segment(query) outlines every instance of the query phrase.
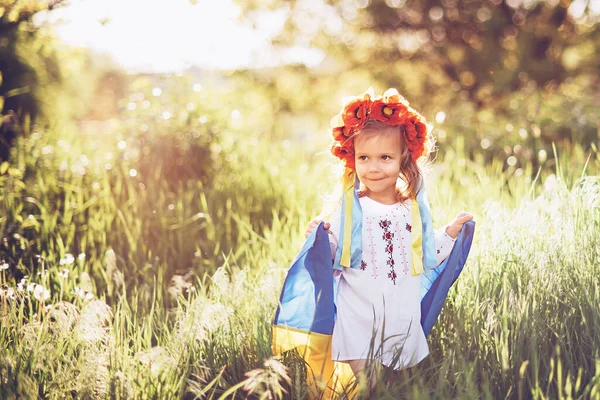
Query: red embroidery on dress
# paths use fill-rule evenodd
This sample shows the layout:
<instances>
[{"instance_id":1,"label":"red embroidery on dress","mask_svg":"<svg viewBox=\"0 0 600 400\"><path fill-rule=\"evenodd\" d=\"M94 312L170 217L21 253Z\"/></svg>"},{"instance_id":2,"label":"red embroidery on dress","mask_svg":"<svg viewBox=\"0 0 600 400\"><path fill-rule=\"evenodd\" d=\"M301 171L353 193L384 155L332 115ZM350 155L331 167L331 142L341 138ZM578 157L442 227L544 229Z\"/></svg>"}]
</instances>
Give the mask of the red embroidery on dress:
<instances>
[{"instance_id":1,"label":"red embroidery on dress","mask_svg":"<svg viewBox=\"0 0 600 400\"><path fill-rule=\"evenodd\" d=\"M361 265L360 269L362 270L366 270L367 264L364 260L361 261Z\"/></svg>"},{"instance_id":2,"label":"red embroidery on dress","mask_svg":"<svg viewBox=\"0 0 600 400\"><path fill-rule=\"evenodd\" d=\"M377 264L375 246L373 239L372 225L372 221L368 220L367 221L367 229L369 237L369 242L370 248L369 250L371 254L371 262L372 276L373 278L377 279L378 276L377 271Z\"/></svg>"},{"instance_id":3,"label":"red embroidery on dress","mask_svg":"<svg viewBox=\"0 0 600 400\"><path fill-rule=\"evenodd\" d=\"M405 227L408 232L411 232L412 230L412 226L409 224L407 222Z\"/></svg>"},{"instance_id":4,"label":"red embroidery on dress","mask_svg":"<svg viewBox=\"0 0 600 400\"><path fill-rule=\"evenodd\" d=\"M385 242L385 251L388 255L387 264L390 270L386 276L395 284L397 276L394 268L395 264L393 257L393 250L394 246L393 244L394 232L391 231L390 228L392 224L389 220L380 220L379 225L383 231L382 237Z\"/></svg>"},{"instance_id":5,"label":"red embroidery on dress","mask_svg":"<svg viewBox=\"0 0 600 400\"><path fill-rule=\"evenodd\" d=\"M404 275L408 275L409 270L408 266L410 262L407 254L406 247L404 244L404 239L401 235L398 235L398 249L400 250L400 254L404 254L404 264L403 262L404 267L403 269ZM401 232L400 227L400 222L396 222L396 232Z\"/></svg>"}]
</instances>

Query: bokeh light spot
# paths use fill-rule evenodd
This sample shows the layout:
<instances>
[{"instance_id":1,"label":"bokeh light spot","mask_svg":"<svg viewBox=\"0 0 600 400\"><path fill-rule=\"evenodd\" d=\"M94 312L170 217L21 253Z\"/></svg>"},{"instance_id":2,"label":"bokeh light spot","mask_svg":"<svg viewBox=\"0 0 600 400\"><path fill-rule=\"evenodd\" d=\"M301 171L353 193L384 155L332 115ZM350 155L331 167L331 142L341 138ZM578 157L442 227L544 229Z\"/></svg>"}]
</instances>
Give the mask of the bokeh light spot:
<instances>
[{"instance_id":1,"label":"bokeh light spot","mask_svg":"<svg viewBox=\"0 0 600 400\"><path fill-rule=\"evenodd\" d=\"M436 7L432 7L429 12L429 16L432 21L438 21L442 19L444 14L444 12L442 8L438 6L434 6Z\"/></svg>"},{"instance_id":2,"label":"bokeh light spot","mask_svg":"<svg viewBox=\"0 0 600 400\"><path fill-rule=\"evenodd\" d=\"M436 123L440 124L444 123L446 116L445 112L441 111L435 115L435 119Z\"/></svg>"},{"instance_id":3,"label":"bokeh light spot","mask_svg":"<svg viewBox=\"0 0 600 400\"><path fill-rule=\"evenodd\" d=\"M520 127L519 132L520 137L524 139L527 138L528 134L526 129L522 128L521 129Z\"/></svg>"}]
</instances>

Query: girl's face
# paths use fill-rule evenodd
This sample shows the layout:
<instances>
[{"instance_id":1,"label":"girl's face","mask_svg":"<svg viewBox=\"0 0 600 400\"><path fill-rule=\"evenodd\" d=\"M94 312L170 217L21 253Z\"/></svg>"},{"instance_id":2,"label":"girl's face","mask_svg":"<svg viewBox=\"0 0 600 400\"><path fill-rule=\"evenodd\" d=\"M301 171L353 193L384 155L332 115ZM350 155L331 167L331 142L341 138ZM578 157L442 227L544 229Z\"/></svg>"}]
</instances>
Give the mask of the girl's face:
<instances>
[{"instance_id":1,"label":"girl's face","mask_svg":"<svg viewBox=\"0 0 600 400\"><path fill-rule=\"evenodd\" d=\"M365 195L378 202L385 204L395 204L398 200L397 195L396 184L400 174L400 170L402 149L402 143L400 139L400 131L396 128L388 128L380 130L364 130L354 138L355 162L355 168L359 179L366 188Z\"/></svg>"}]
</instances>

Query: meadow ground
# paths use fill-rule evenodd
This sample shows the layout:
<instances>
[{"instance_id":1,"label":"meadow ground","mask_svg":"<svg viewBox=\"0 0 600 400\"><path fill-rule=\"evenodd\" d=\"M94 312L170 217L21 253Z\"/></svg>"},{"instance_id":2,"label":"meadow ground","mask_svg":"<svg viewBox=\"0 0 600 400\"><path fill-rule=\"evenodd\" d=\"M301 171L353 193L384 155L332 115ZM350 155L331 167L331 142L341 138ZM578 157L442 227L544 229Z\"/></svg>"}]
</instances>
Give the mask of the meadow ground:
<instances>
[{"instance_id":1,"label":"meadow ground","mask_svg":"<svg viewBox=\"0 0 600 400\"><path fill-rule=\"evenodd\" d=\"M302 245L305 225L319 210L321 200L334 182L327 155L299 149L291 142L223 141L221 152L228 155L209 185L190 180L175 187L160 177L162 166L150 159L145 170L129 161L127 146L116 140L110 149L83 137L36 132L21 143L13 163L3 164L0 179L0 222L3 232L2 296L0 300L0 398L306 398L310 389L304 383L305 370L297 357L272 358L271 323L287 267ZM450 151L430 168L428 183L435 225L447 223L462 209L473 212L477 221L476 237L466 268L452 291L429 340L431 355L393 387L377 386L363 398L439 398L525 399L600 398L600 200L599 155L593 152L587 163L577 146L537 172L525 166L518 174L500 161L483 164ZM252 158L245 158L240 149L252 149Z\"/></svg>"}]
</instances>

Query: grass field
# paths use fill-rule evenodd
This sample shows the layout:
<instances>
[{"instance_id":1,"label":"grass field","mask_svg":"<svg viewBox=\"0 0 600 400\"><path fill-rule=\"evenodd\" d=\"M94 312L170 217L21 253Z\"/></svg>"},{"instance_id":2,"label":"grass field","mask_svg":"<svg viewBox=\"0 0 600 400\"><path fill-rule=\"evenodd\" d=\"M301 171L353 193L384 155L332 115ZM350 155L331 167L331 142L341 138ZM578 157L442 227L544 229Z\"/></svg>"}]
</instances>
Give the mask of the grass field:
<instances>
[{"instance_id":1,"label":"grass field","mask_svg":"<svg viewBox=\"0 0 600 400\"><path fill-rule=\"evenodd\" d=\"M222 160L210 184L191 179L175 185L160 177L166 166L150 158L141 166L126 143L48 132L34 132L20 144L13 161L0 167L0 226L4 235L2 245L0 317L0 398L162 398L304 398L308 392L301 363L291 355L282 360L272 358L270 326L287 266L302 245L305 223L320 211L321 199L333 183L329 157L289 142L224 140L219 144ZM431 354L409 377L388 388L381 384L363 397L372 398L592 399L600 399L600 157L594 150L587 162L584 152L576 147L567 154L557 150L558 163L548 163L539 171L506 169L503 160L485 165L449 151L429 169L428 184L435 226L449 222L461 209L473 212L477 221L476 238L466 268L451 294L429 340Z\"/></svg>"}]
</instances>

